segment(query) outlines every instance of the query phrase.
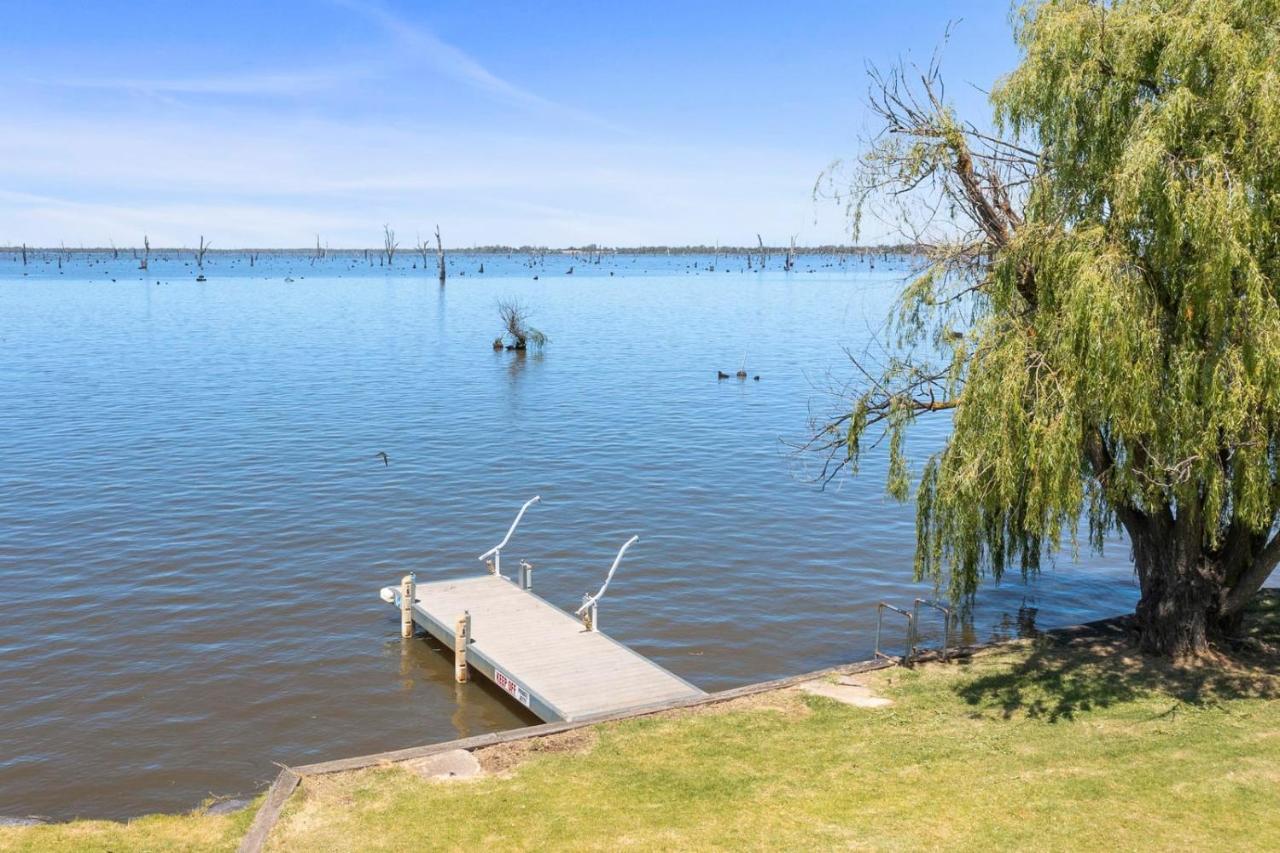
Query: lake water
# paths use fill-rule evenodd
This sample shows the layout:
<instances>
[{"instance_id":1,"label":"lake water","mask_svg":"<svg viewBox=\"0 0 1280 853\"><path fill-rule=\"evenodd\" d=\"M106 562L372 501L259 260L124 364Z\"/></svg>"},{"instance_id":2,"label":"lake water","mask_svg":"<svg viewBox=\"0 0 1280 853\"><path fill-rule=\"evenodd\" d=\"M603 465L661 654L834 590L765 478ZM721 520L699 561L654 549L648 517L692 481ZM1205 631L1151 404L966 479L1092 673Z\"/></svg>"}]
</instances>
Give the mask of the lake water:
<instances>
[{"instance_id":1,"label":"lake water","mask_svg":"<svg viewBox=\"0 0 1280 853\"><path fill-rule=\"evenodd\" d=\"M850 374L842 347L861 348L885 316L903 261L802 257L795 272L745 270L742 258L617 256L592 264L580 258L453 255L446 288L402 253L391 271L351 254L313 262L301 256L211 255L200 284L191 258L156 258L145 275L129 257L37 255L26 265L6 253L0 268L0 815L116 817L189 808L208 795L248 792L269 781L278 763L304 763L480 733L530 722L509 700L481 684L455 685L451 658L424 640L400 641L397 611L378 600L378 589L412 570L425 580L483 572L476 556L498 542L523 500L540 493L504 556L533 562L538 593L567 609L600 584L620 544L639 534L600 607L603 630L706 690L719 689L870 657L878 600L906 605L929 589L912 583L913 511L884 497L881 461L821 491L810 479L818 459L799 457L786 443L805 438L810 410L827 411L823 387ZM1130 610L1137 595L1125 547L1073 565L1069 556L1029 584L1014 576L984 590L965 620L968 638L985 640ZM541 355L492 351L498 298L522 298L551 340ZM942 420L919 430L917 449L938 445L947 427ZM735 374L743 360L754 379L717 381L717 369Z\"/></svg>"}]
</instances>

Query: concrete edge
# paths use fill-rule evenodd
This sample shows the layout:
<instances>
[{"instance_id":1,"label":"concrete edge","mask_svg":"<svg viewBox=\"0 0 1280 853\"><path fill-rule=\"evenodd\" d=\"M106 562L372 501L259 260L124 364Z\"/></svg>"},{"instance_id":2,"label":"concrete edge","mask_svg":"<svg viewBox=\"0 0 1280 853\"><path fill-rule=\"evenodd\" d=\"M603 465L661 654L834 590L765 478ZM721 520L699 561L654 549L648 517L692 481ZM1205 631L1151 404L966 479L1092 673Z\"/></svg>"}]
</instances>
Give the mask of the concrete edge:
<instances>
[{"instance_id":1,"label":"concrete edge","mask_svg":"<svg viewBox=\"0 0 1280 853\"><path fill-rule=\"evenodd\" d=\"M288 767L282 769L268 790L265 801L258 811L237 849L237 853L258 853L262 850L271 831L278 821L289 798L301 782L302 777Z\"/></svg>"},{"instance_id":2,"label":"concrete edge","mask_svg":"<svg viewBox=\"0 0 1280 853\"><path fill-rule=\"evenodd\" d=\"M399 762L457 749L473 750L504 743L547 736L603 723L654 715L666 711L717 704L743 697L788 687L824 676L838 674L852 674L887 668L894 665L892 661L878 660L847 664L803 674L684 699L641 706L622 711L590 716L569 722L548 723L505 730L466 738L367 755L297 766L291 769L303 777L343 772Z\"/></svg>"},{"instance_id":3,"label":"concrete edge","mask_svg":"<svg viewBox=\"0 0 1280 853\"><path fill-rule=\"evenodd\" d=\"M302 777L344 772L400 762L457 749L473 750L504 743L553 735L602 723L649 716L667 711L712 705L769 691L783 689L831 675L849 675L889 668L897 664L895 660L875 659L843 664L801 674L673 701L641 706L607 714L596 715L569 722L544 723L448 741L366 755L296 766L291 769ZM1132 619L1126 615L1046 631L1035 638L1057 642L1068 642L1076 639L1126 632ZM965 657L982 650L1003 646L1019 640L1013 639L950 649L952 657ZM940 652L930 651L913 658L913 664L941 660Z\"/></svg>"}]
</instances>

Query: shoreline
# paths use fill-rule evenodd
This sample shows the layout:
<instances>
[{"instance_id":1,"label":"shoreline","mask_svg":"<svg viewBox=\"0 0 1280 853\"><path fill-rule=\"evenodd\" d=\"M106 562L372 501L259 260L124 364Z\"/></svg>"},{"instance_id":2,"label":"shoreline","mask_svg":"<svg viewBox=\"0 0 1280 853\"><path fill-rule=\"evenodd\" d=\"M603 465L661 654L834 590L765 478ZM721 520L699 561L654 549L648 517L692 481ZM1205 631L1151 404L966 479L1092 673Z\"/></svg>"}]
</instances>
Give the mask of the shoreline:
<instances>
[{"instance_id":1,"label":"shoreline","mask_svg":"<svg viewBox=\"0 0 1280 853\"><path fill-rule=\"evenodd\" d=\"M517 847L560 839L560 846L626 825L628 838L670 845L673 838L719 844L755 831L806 843L814 837L916 839L926 847L942 838L983 841L1058 837L1059 846L1085 838L1172 832L1192 843L1212 837L1185 806L1167 807L1168 762L1204 765L1193 775L1212 787L1214 774L1269 765L1256 740L1274 730L1280 686L1280 590L1263 589L1242 634L1206 681L1199 668L1146 657L1136 651L1134 619L1128 614L986 643L921 653L906 666L893 659L857 661L681 700L567 723L543 724L286 768L244 809L147 816L126 822L88 821L0 829L0 846L19 850L140 849L270 850L354 845L394 850L465 846L499 840ZM1008 812L983 810L987 794L963 787L979 778L1027 799L1023 809L1067 820L1048 834ZM919 815L918 798L945 798L966 789L949 814ZM1269 802L1276 796L1246 773L1240 793ZM1131 798L1151 801L1152 812L1134 825ZM514 812L493 808L514 795L520 804ZM1215 745L1193 756L1184 748L1191 742ZM955 820L981 813L978 824Z\"/></svg>"},{"instance_id":2,"label":"shoreline","mask_svg":"<svg viewBox=\"0 0 1280 853\"><path fill-rule=\"evenodd\" d=\"M849 662L802 673L707 693L703 696L643 706L622 712L597 715L570 722L541 723L395 749L296 765L283 765L271 783L261 790L228 795L219 795L195 805L189 812L151 812L117 818L49 820L35 816L0 816L0 821L36 820L34 824L0 823L0 829L23 826L67 826L90 820L121 824L158 816L172 817L201 812L221 802L243 803L242 809L249 809L262 797L268 798L256 813L250 832L264 822L274 825L293 791L309 776L322 776L421 759L456 750L472 751L505 744L534 740L611 722L648 717L672 711L712 706L833 676L854 675L889 669L899 665L898 661L874 658ZM1082 637L1097 637L1126 631L1133 618L1127 614L1042 631L1036 638L1060 641ZM1014 637L990 642L953 647L948 651L951 659L961 659L983 651L1023 642L1027 639ZM941 657L937 650L923 650L912 659L911 666L939 661Z\"/></svg>"}]
</instances>

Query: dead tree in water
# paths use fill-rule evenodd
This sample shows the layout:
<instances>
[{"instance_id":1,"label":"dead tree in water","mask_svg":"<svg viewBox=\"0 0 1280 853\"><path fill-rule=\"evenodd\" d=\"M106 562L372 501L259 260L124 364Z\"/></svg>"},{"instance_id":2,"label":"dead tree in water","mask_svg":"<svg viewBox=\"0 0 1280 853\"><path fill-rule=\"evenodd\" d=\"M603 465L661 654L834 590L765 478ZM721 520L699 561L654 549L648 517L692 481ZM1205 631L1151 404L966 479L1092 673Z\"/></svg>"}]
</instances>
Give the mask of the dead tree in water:
<instances>
[{"instance_id":1,"label":"dead tree in water","mask_svg":"<svg viewBox=\"0 0 1280 853\"><path fill-rule=\"evenodd\" d=\"M392 266L394 255L398 247L398 244L395 239L395 231L389 227L389 225L384 224L384 252L387 266Z\"/></svg>"},{"instance_id":2,"label":"dead tree in water","mask_svg":"<svg viewBox=\"0 0 1280 853\"><path fill-rule=\"evenodd\" d=\"M528 326L530 311L520 302L513 299L499 300L497 308L506 334L510 341L505 348L510 350L525 351L530 343L540 349L547 341L546 335L539 330ZM493 343L496 350L503 341L500 337Z\"/></svg>"},{"instance_id":3,"label":"dead tree in water","mask_svg":"<svg viewBox=\"0 0 1280 853\"><path fill-rule=\"evenodd\" d=\"M24 242L22 245L22 260L23 266L26 266L28 262L27 257L27 248Z\"/></svg>"},{"instance_id":4,"label":"dead tree in water","mask_svg":"<svg viewBox=\"0 0 1280 853\"><path fill-rule=\"evenodd\" d=\"M761 236L758 232L757 238L760 251L760 267L762 270L765 268L767 259L767 253Z\"/></svg>"},{"instance_id":5,"label":"dead tree in water","mask_svg":"<svg viewBox=\"0 0 1280 853\"><path fill-rule=\"evenodd\" d=\"M326 254L325 250L321 247L320 238L318 234L316 236L316 242L315 259L323 259Z\"/></svg>"},{"instance_id":6,"label":"dead tree in water","mask_svg":"<svg viewBox=\"0 0 1280 853\"><path fill-rule=\"evenodd\" d=\"M784 271L790 271L794 268L795 252L795 237L792 235L784 264Z\"/></svg>"},{"instance_id":7,"label":"dead tree in water","mask_svg":"<svg viewBox=\"0 0 1280 853\"><path fill-rule=\"evenodd\" d=\"M432 252L429 240L424 240L419 236L414 244L415 251L419 254L422 260L422 269L425 271L428 267L428 260Z\"/></svg>"},{"instance_id":8,"label":"dead tree in water","mask_svg":"<svg viewBox=\"0 0 1280 853\"><path fill-rule=\"evenodd\" d=\"M150 250L149 239L147 235L144 235L144 255L139 267L140 270L147 270L149 267L149 256Z\"/></svg>"},{"instance_id":9,"label":"dead tree in water","mask_svg":"<svg viewBox=\"0 0 1280 853\"><path fill-rule=\"evenodd\" d=\"M203 235L201 235L199 245L196 251L196 257L198 268L203 269L203 261L205 254L210 247L211 244L205 242Z\"/></svg>"},{"instance_id":10,"label":"dead tree in water","mask_svg":"<svg viewBox=\"0 0 1280 853\"><path fill-rule=\"evenodd\" d=\"M113 259L118 259L118 250L115 245L113 240L110 241L111 246Z\"/></svg>"},{"instance_id":11,"label":"dead tree in water","mask_svg":"<svg viewBox=\"0 0 1280 853\"><path fill-rule=\"evenodd\" d=\"M445 284L446 276L445 254L442 245L439 227L438 224L435 229L435 234L437 247L438 275L439 282L442 287Z\"/></svg>"}]
</instances>

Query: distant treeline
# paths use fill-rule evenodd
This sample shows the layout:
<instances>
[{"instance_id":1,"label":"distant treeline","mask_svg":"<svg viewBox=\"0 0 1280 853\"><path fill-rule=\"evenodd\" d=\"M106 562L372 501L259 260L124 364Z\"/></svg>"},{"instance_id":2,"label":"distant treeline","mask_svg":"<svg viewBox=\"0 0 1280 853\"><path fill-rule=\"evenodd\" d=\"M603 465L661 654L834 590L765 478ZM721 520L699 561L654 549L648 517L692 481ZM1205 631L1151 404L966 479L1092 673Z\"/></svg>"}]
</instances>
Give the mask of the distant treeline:
<instances>
[{"instance_id":1,"label":"distant treeline","mask_svg":"<svg viewBox=\"0 0 1280 853\"><path fill-rule=\"evenodd\" d=\"M450 251L480 254L540 255L547 254L588 255L758 255L762 253L784 255L790 250L798 255L919 255L919 247L909 244L866 246L826 245L809 247L797 246L716 246L698 245L674 246L607 247L589 244L584 246L566 247L486 245L468 248L456 247ZM22 253L48 255L136 253L142 251L142 247L125 246L87 247L47 247L12 245L0 247L0 252L15 254ZM206 248L207 255L225 255L251 253L310 256L317 253L316 248L244 248L230 249ZM381 253L382 247L334 248L325 247L324 254L348 254ZM195 254L198 249L190 247L153 247L148 250L152 254Z\"/></svg>"}]
</instances>

